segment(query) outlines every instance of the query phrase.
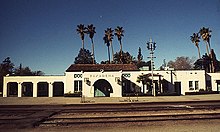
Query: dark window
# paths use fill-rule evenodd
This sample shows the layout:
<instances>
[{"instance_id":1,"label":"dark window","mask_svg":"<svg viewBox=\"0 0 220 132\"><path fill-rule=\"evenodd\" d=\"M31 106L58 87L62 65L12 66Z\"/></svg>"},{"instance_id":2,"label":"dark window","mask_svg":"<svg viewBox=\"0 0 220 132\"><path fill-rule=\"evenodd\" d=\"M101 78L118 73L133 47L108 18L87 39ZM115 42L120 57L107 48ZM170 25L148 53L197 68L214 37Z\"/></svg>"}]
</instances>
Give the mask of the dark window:
<instances>
[{"instance_id":1,"label":"dark window","mask_svg":"<svg viewBox=\"0 0 220 132\"><path fill-rule=\"evenodd\" d=\"M81 80L77 80L75 81L74 82L74 92L81 92L82 90L82 81Z\"/></svg>"},{"instance_id":2,"label":"dark window","mask_svg":"<svg viewBox=\"0 0 220 132\"><path fill-rule=\"evenodd\" d=\"M193 81L189 81L189 90L194 90L193 85Z\"/></svg>"},{"instance_id":3,"label":"dark window","mask_svg":"<svg viewBox=\"0 0 220 132\"><path fill-rule=\"evenodd\" d=\"M195 90L198 90L199 88L199 81L195 81Z\"/></svg>"}]
</instances>

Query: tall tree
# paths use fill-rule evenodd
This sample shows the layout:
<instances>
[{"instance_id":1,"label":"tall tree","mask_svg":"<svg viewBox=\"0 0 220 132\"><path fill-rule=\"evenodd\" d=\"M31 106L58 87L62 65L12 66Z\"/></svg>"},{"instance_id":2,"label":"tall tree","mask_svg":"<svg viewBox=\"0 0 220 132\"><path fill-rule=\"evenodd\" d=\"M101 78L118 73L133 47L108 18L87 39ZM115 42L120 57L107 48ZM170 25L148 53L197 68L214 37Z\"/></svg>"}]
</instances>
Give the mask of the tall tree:
<instances>
[{"instance_id":1,"label":"tall tree","mask_svg":"<svg viewBox=\"0 0 220 132\"><path fill-rule=\"evenodd\" d=\"M204 69L206 72L210 72L210 65L211 61L209 56L206 54L202 56L203 57L195 61L194 65L194 69L200 70Z\"/></svg>"},{"instance_id":2,"label":"tall tree","mask_svg":"<svg viewBox=\"0 0 220 132\"><path fill-rule=\"evenodd\" d=\"M167 66L178 70L188 70L193 69L193 65L194 59L192 58L187 57L183 56L179 57L178 57L174 60L176 61L169 61L167 65L169 65Z\"/></svg>"},{"instance_id":3,"label":"tall tree","mask_svg":"<svg viewBox=\"0 0 220 132\"><path fill-rule=\"evenodd\" d=\"M192 43L194 43L198 50L198 54L199 60L201 58L199 45L200 39L199 41L200 38L198 33L193 33L193 34L191 37L190 35Z\"/></svg>"},{"instance_id":4,"label":"tall tree","mask_svg":"<svg viewBox=\"0 0 220 132\"><path fill-rule=\"evenodd\" d=\"M7 57L0 65L0 93L2 93L3 89L3 77L7 75L7 74L11 75L13 72L14 66L15 65L11 62L10 57Z\"/></svg>"},{"instance_id":5,"label":"tall tree","mask_svg":"<svg viewBox=\"0 0 220 132\"><path fill-rule=\"evenodd\" d=\"M78 55L75 59L74 63L77 64L93 64L92 55L90 51L85 49L84 50L81 48Z\"/></svg>"},{"instance_id":6,"label":"tall tree","mask_svg":"<svg viewBox=\"0 0 220 132\"><path fill-rule=\"evenodd\" d=\"M109 48L108 43L111 47L112 51L112 63L114 60L113 61L114 57L114 54L112 41L113 37L113 30L111 28L107 28L105 31L105 35L104 38L103 38L108 47ZM108 49L108 50L109 50L110 49ZM110 57L110 56L109 55L109 57Z\"/></svg>"},{"instance_id":7,"label":"tall tree","mask_svg":"<svg viewBox=\"0 0 220 132\"><path fill-rule=\"evenodd\" d=\"M11 62L10 57L7 57L3 62L0 67L1 75L4 76L8 74L12 74L14 69L14 64Z\"/></svg>"},{"instance_id":8,"label":"tall tree","mask_svg":"<svg viewBox=\"0 0 220 132\"><path fill-rule=\"evenodd\" d=\"M204 41L205 41L206 45L207 54L209 55L211 53L209 52L211 48L210 43L211 33L212 31L208 28L202 27L204 28L201 28L199 32L200 34L200 35Z\"/></svg>"},{"instance_id":9,"label":"tall tree","mask_svg":"<svg viewBox=\"0 0 220 132\"><path fill-rule=\"evenodd\" d=\"M122 53L122 38L124 35L123 34L124 32L123 27L117 26L117 28L115 30L115 35L117 36L120 46L120 63L122 63L122 56L123 58Z\"/></svg>"},{"instance_id":10,"label":"tall tree","mask_svg":"<svg viewBox=\"0 0 220 132\"><path fill-rule=\"evenodd\" d=\"M141 52L141 48L139 46L138 53L138 57L137 55L138 63L139 63L143 60L143 56Z\"/></svg>"},{"instance_id":11,"label":"tall tree","mask_svg":"<svg viewBox=\"0 0 220 132\"><path fill-rule=\"evenodd\" d=\"M211 60L210 67L210 72L214 72L213 56L211 53L211 48L210 43L211 33L212 31L208 28L202 27L204 28L201 28L199 32L206 45L206 48L208 56L210 56Z\"/></svg>"},{"instance_id":12,"label":"tall tree","mask_svg":"<svg viewBox=\"0 0 220 132\"><path fill-rule=\"evenodd\" d=\"M109 46L110 48L110 42L108 40L108 36L106 34L103 38L105 44L106 44L108 51L108 63L110 63L110 51Z\"/></svg>"},{"instance_id":13,"label":"tall tree","mask_svg":"<svg viewBox=\"0 0 220 132\"><path fill-rule=\"evenodd\" d=\"M14 73L14 75L23 76L27 76L25 75L29 76L33 75L33 73L29 67L22 67L22 64L19 64L21 65L17 68L15 68Z\"/></svg>"},{"instance_id":14,"label":"tall tree","mask_svg":"<svg viewBox=\"0 0 220 132\"><path fill-rule=\"evenodd\" d=\"M114 62L117 63L122 63L119 61L122 61L123 64L129 64L134 63L132 62L136 59L128 52L124 52L122 51L123 58L121 59L123 60L120 60L120 55L121 57L120 52L116 52L114 55Z\"/></svg>"},{"instance_id":15,"label":"tall tree","mask_svg":"<svg viewBox=\"0 0 220 132\"><path fill-rule=\"evenodd\" d=\"M95 60L94 49L94 43L93 39L95 32L96 34L95 27L94 28L93 24L89 25L87 27L87 33L88 33L92 43L92 56L93 64L96 62L93 60Z\"/></svg>"},{"instance_id":16,"label":"tall tree","mask_svg":"<svg viewBox=\"0 0 220 132\"><path fill-rule=\"evenodd\" d=\"M80 37L82 41L82 49L84 49L84 38L86 31L86 26L85 28L83 24L79 24L81 25L77 25L77 29L76 30L79 35L80 33Z\"/></svg>"}]
</instances>

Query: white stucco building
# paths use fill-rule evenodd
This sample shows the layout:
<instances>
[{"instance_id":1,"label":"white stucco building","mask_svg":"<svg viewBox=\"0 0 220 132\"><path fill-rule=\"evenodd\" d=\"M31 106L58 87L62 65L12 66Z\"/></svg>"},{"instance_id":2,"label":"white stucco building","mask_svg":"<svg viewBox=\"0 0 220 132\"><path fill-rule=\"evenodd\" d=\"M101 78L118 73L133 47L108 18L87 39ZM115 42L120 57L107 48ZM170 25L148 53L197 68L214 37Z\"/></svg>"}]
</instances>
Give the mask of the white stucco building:
<instances>
[{"instance_id":1,"label":"white stucco building","mask_svg":"<svg viewBox=\"0 0 220 132\"><path fill-rule=\"evenodd\" d=\"M150 95L152 92L152 85L151 71L146 71L137 69L136 65L130 64L73 64L66 70L65 75L61 76L8 76L4 77L3 92L3 97L9 97L13 96L18 97L54 97L68 95L76 96L95 97L101 96L110 97L117 97L137 95ZM154 71L153 86L155 87L157 95L170 93L168 94L184 95L188 92L197 92L205 90L220 91L220 73L207 73L203 70L184 70L180 71L176 70L168 70L164 71Z\"/></svg>"}]
</instances>

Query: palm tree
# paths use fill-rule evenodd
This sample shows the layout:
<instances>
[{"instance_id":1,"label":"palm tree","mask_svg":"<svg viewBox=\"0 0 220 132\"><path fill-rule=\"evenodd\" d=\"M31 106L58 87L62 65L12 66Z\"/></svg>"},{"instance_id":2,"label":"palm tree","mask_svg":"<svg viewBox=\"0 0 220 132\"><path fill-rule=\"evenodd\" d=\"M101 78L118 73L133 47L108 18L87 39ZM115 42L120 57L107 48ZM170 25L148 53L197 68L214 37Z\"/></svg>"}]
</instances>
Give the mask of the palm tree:
<instances>
[{"instance_id":1,"label":"palm tree","mask_svg":"<svg viewBox=\"0 0 220 132\"><path fill-rule=\"evenodd\" d=\"M201 28L199 32L200 34L200 35L205 42L206 43L206 47L207 53L210 57L211 61L210 68L210 72L214 72L214 68L213 59L211 52L211 48L210 43L211 33L212 31L208 28L202 27L204 28Z\"/></svg>"},{"instance_id":2,"label":"palm tree","mask_svg":"<svg viewBox=\"0 0 220 132\"><path fill-rule=\"evenodd\" d=\"M211 33L212 31L208 28L202 27L204 28L201 28L199 32L200 34L200 35L204 41L205 41L206 45L207 54L209 55L209 52L211 48L210 43Z\"/></svg>"},{"instance_id":3,"label":"palm tree","mask_svg":"<svg viewBox=\"0 0 220 132\"><path fill-rule=\"evenodd\" d=\"M110 44L108 40L108 36L106 34L103 38L104 42L106 45L108 49L108 54L109 62L110 64L110 52L109 48Z\"/></svg>"},{"instance_id":4,"label":"palm tree","mask_svg":"<svg viewBox=\"0 0 220 132\"><path fill-rule=\"evenodd\" d=\"M113 51L112 39L113 39L113 30L111 28L107 28L107 30L105 30L105 37L104 37L106 39L105 41L110 44L112 50L112 63L114 58L114 51ZM106 37L106 38L105 37Z\"/></svg>"},{"instance_id":5,"label":"palm tree","mask_svg":"<svg viewBox=\"0 0 220 132\"><path fill-rule=\"evenodd\" d=\"M93 60L95 60L94 49L94 43L93 39L95 32L96 34L95 27L94 28L93 24L89 25L87 27L87 33L88 33L92 43L92 54L93 64L96 62Z\"/></svg>"},{"instance_id":6,"label":"palm tree","mask_svg":"<svg viewBox=\"0 0 220 132\"><path fill-rule=\"evenodd\" d=\"M117 26L117 28L115 30L115 37L116 35L120 44L120 63L122 63L122 41L121 43L122 38L124 35L123 34L124 32L123 27Z\"/></svg>"},{"instance_id":7,"label":"palm tree","mask_svg":"<svg viewBox=\"0 0 220 132\"><path fill-rule=\"evenodd\" d=\"M200 39L199 41L200 38L198 33L193 33L193 34L191 37L190 35L192 43L194 43L198 50L199 60L201 58L199 45Z\"/></svg>"},{"instance_id":8,"label":"palm tree","mask_svg":"<svg viewBox=\"0 0 220 132\"><path fill-rule=\"evenodd\" d=\"M80 33L80 37L82 41L82 48L84 51L84 35L86 32L86 26L85 28L83 24L79 24L81 25L77 25L77 29L76 30L79 35Z\"/></svg>"}]
</instances>

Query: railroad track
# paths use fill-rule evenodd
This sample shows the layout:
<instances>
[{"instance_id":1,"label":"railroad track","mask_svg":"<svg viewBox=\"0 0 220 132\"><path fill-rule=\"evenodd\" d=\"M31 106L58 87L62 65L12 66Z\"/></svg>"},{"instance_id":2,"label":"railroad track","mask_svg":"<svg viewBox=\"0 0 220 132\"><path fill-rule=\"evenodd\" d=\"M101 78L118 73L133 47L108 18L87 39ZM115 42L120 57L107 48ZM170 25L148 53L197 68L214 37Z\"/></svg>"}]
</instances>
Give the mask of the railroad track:
<instances>
[{"instance_id":1,"label":"railroad track","mask_svg":"<svg viewBox=\"0 0 220 132\"><path fill-rule=\"evenodd\" d=\"M150 122L162 121L191 120L203 120L220 119L220 105L218 101L213 104L198 104L200 103L193 104L189 104L185 105L181 104L176 105L174 104L169 104L146 106L142 104L133 104L121 106L119 105L114 105L99 107L98 106L86 108L81 107L80 109L78 108L68 109L62 110L54 114L49 117L44 119L40 122L34 125L36 126L45 127L52 126L66 126L96 124L122 123Z\"/></svg>"},{"instance_id":2,"label":"railroad track","mask_svg":"<svg viewBox=\"0 0 220 132\"><path fill-rule=\"evenodd\" d=\"M181 120L207 120L220 119L220 101L191 101L189 102L163 102L139 103L137 102L133 103L111 104L85 104L63 105L8 105L10 106L5 105L0 107L0 128L5 128L6 125L9 129L12 125L14 127L21 128L57 126L71 126L99 124L130 123L147 122L151 122Z\"/></svg>"},{"instance_id":3,"label":"railroad track","mask_svg":"<svg viewBox=\"0 0 220 132\"><path fill-rule=\"evenodd\" d=\"M115 123L119 123L138 122L151 122L160 121L187 120L195 120L216 119L220 119L220 113L199 113L197 114L177 114L157 115L139 116L122 116L104 117L96 117L78 118L50 118L45 120L39 124L37 125L40 126L64 126L73 125L92 124L96 124Z\"/></svg>"}]
</instances>

